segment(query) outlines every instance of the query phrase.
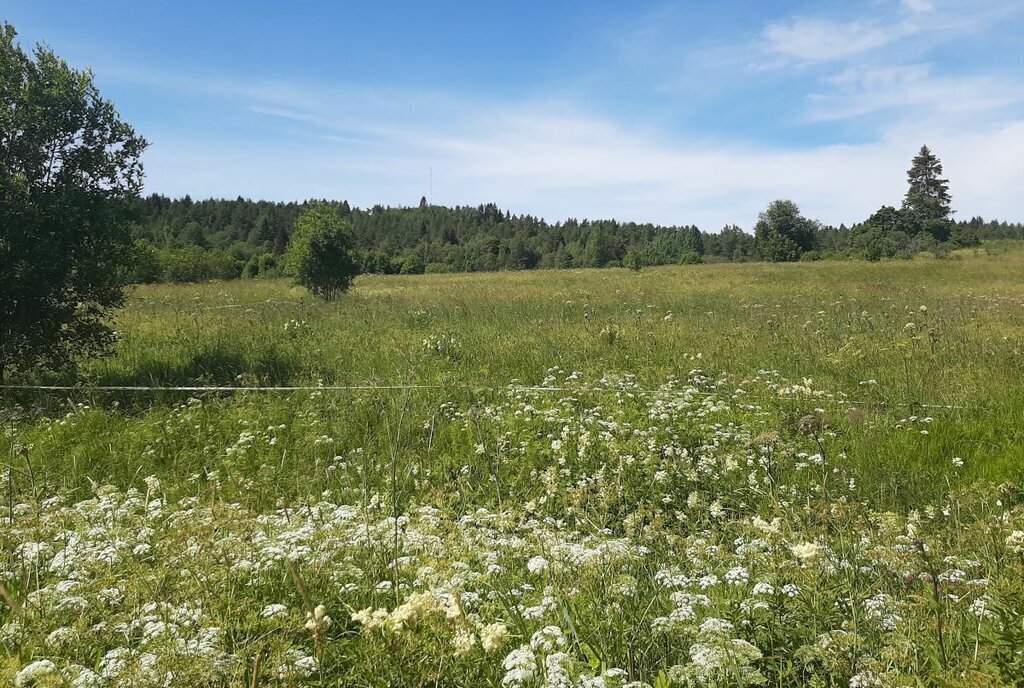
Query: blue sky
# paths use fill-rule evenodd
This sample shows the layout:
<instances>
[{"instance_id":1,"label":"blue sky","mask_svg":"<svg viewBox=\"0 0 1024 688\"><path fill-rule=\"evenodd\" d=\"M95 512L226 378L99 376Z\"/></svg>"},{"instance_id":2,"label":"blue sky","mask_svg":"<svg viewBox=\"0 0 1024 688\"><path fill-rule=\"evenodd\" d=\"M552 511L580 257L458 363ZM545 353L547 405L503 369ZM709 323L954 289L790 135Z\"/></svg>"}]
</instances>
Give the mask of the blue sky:
<instances>
[{"instance_id":1,"label":"blue sky","mask_svg":"<svg viewBox=\"0 0 1024 688\"><path fill-rule=\"evenodd\" d=\"M288 200L312 197L345 198L360 206L416 204L422 194L447 205L495 202L514 211L548 217L607 217L678 224L695 223L712 232L729 222L750 229L758 211L774 198L792 198L810 215L833 224L856 222L883 204L899 204L910 159L922 142L931 146L943 161L959 215L1024 219L1024 0L872 0L865 2L374 2L155 2L2 0L0 16L15 25L25 45L43 40L75 66L92 68L102 91L152 144L146 155L147 193Z\"/></svg>"}]
</instances>

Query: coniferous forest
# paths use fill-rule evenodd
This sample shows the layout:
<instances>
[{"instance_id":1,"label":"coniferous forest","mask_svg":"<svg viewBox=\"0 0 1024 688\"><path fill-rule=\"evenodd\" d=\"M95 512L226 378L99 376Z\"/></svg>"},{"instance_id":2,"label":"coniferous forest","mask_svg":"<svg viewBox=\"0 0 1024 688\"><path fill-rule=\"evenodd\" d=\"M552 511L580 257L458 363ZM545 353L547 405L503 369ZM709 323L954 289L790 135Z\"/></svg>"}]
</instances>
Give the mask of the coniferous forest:
<instances>
[{"instance_id":1,"label":"coniferous forest","mask_svg":"<svg viewBox=\"0 0 1024 688\"><path fill-rule=\"evenodd\" d=\"M774 260L753 235L732 224L712 233L692 225L665 226L608 220L567 220L551 223L529 215L515 215L492 204L453 207L430 205L423 198L417 206L357 208L345 201L329 203L351 224L355 246L364 273L404 274L591 267L640 267L683 263ZM243 199L194 201L188 196L177 200L155 194L139 199L134 233L139 254L136 276L137 281L195 281L278 274L296 219L315 202L285 203ZM939 253L991 239L1024 239L1024 224L973 219L949 223L945 238L923 231L903 231L898 227L900 211L885 206L862 224L834 227L808 220L810 243L802 247L795 259L909 257L924 250Z\"/></svg>"}]
</instances>

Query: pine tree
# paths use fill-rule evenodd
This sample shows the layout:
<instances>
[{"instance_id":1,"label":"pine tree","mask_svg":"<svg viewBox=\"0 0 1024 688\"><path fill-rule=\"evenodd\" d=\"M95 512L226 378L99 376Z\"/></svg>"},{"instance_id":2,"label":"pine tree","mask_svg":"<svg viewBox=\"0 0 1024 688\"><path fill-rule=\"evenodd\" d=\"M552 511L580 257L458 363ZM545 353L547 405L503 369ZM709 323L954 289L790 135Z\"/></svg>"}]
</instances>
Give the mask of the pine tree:
<instances>
[{"instance_id":1,"label":"pine tree","mask_svg":"<svg viewBox=\"0 0 1024 688\"><path fill-rule=\"evenodd\" d=\"M941 242L949 237L952 215L948 180L942 177L943 167L939 160L925 144L912 161L912 165L907 174L909 188L904 199L902 209L908 220L918 225L920 231L928 232Z\"/></svg>"}]
</instances>

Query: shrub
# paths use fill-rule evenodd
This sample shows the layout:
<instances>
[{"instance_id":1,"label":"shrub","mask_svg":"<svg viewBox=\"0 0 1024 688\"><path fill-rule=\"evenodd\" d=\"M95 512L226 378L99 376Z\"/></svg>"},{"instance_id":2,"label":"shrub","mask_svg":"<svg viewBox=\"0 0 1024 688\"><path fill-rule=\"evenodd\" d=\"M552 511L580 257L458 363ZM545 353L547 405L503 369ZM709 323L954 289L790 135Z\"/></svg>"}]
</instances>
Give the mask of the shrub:
<instances>
[{"instance_id":1,"label":"shrub","mask_svg":"<svg viewBox=\"0 0 1024 688\"><path fill-rule=\"evenodd\" d=\"M401 274L405 275L412 274L423 274L425 271L425 266L421 258L415 254L410 254L403 259L401 269Z\"/></svg>"},{"instance_id":2,"label":"shrub","mask_svg":"<svg viewBox=\"0 0 1024 688\"><path fill-rule=\"evenodd\" d=\"M296 283L307 288L314 295L330 300L348 289L359 270L358 262L353 251L350 225L338 215L337 210L326 204L317 204L297 218L294 232L285 257L286 273L295 278Z\"/></svg>"},{"instance_id":3,"label":"shrub","mask_svg":"<svg viewBox=\"0 0 1024 688\"><path fill-rule=\"evenodd\" d=\"M160 281L162 274L161 265L157 249L150 243L141 239L134 242L134 264L131 279L132 283L141 283L146 284Z\"/></svg>"},{"instance_id":4,"label":"shrub","mask_svg":"<svg viewBox=\"0 0 1024 688\"><path fill-rule=\"evenodd\" d=\"M205 250L195 246L185 246L187 247L158 249L156 253L159 264L160 282L196 282L234 279L240 276L242 267L241 263L223 252L214 250Z\"/></svg>"},{"instance_id":5,"label":"shrub","mask_svg":"<svg viewBox=\"0 0 1024 688\"><path fill-rule=\"evenodd\" d=\"M246 278L267 277L277 277L280 273L278 267L277 256L271 253L265 253L260 255L251 257L243 269L242 276Z\"/></svg>"}]
</instances>

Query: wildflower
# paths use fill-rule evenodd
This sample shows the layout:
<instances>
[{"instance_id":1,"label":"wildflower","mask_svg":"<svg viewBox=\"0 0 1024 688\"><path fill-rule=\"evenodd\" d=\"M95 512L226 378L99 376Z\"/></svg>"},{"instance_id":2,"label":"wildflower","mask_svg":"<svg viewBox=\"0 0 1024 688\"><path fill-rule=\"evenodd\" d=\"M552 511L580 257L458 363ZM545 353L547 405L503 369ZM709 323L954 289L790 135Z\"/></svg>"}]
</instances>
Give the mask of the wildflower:
<instances>
[{"instance_id":1,"label":"wildflower","mask_svg":"<svg viewBox=\"0 0 1024 688\"><path fill-rule=\"evenodd\" d=\"M502 666L506 673L502 680L502 685L514 688L525 685L533 679L536 670L535 655L529 646L523 645L509 653L502 662Z\"/></svg>"},{"instance_id":2,"label":"wildflower","mask_svg":"<svg viewBox=\"0 0 1024 688\"><path fill-rule=\"evenodd\" d=\"M744 585L749 581L749 573L745 567L736 567L726 572L725 579L727 583L735 586Z\"/></svg>"},{"instance_id":3,"label":"wildflower","mask_svg":"<svg viewBox=\"0 0 1024 688\"><path fill-rule=\"evenodd\" d=\"M980 618L995 618L996 614L988 608L991 601L991 599L987 594L973 600L968 609L970 613Z\"/></svg>"},{"instance_id":4,"label":"wildflower","mask_svg":"<svg viewBox=\"0 0 1024 688\"><path fill-rule=\"evenodd\" d=\"M15 675L14 682L14 686L29 686L41 681L47 677L57 672L56 664L49 660L43 659L31 663L23 668Z\"/></svg>"},{"instance_id":5,"label":"wildflower","mask_svg":"<svg viewBox=\"0 0 1024 688\"><path fill-rule=\"evenodd\" d=\"M487 625L480 629L479 633L481 645L485 652L490 653L496 650L501 645L508 633L507 627L502 623L493 623Z\"/></svg>"},{"instance_id":6,"label":"wildflower","mask_svg":"<svg viewBox=\"0 0 1024 688\"><path fill-rule=\"evenodd\" d=\"M403 604L393 610L387 620L387 628L396 633L401 632L407 624L428 613L441 609L440 599L432 592L428 591L410 595Z\"/></svg>"},{"instance_id":7,"label":"wildflower","mask_svg":"<svg viewBox=\"0 0 1024 688\"><path fill-rule=\"evenodd\" d=\"M548 562L543 556L535 556L527 562L527 568L530 573L537 575L543 574L550 567Z\"/></svg>"},{"instance_id":8,"label":"wildflower","mask_svg":"<svg viewBox=\"0 0 1024 688\"><path fill-rule=\"evenodd\" d=\"M790 547L791 554L803 563L809 563L818 557L820 553L820 546L815 543L805 542Z\"/></svg>"},{"instance_id":9,"label":"wildflower","mask_svg":"<svg viewBox=\"0 0 1024 688\"><path fill-rule=\"evenodd\" d=\"M279 616L283 616L287 614L287 605L276 603L278 604L272 604L265 606L261 613L261 618L274 618Z\"/></svg>"},{"instance_id":10,"label":"wildflower","mask_svg":"<svg viewBox=\"0 0 1024 688\"><path fill-rule=\"evenodd\" d=\"M290 649L285 652L284 657L284 661L278 666L277 673L279 680L287 680L293 677L305 678L316 672L319 666L315 657L307 655L300 650Z\"/></svg>"},{"instance_id":11,"label":"wildflower","mask_svg":"<svg viewBox=\"0 0 1024 688\"><path fill-rule=\"evenodd\" d=\"M471 633L461 630L456 634L452 640L452 644L454 651L457 656L463 656L469 653L476 644L477 638Z\"/></svg>"},{"instance_id":12,"label":"wildflower","mask_svg":"<svg viewBox=\"0 0 1024 688\"><path fill-rule=\"evenodd\" d=\"M568 654L560 651L547 656L545 660L545 686L549 688L572 688L573 683L566 665L570 663L570 658Z\"/></svg>"},{"instance_id":13,"label":"wildflower","mask_svg":"<svg viewBox=\"0 0 1024 688\"><path fill-rule=\"evenodd\" d=\"M568 642L559 626L547 626L542 629L534 633L530 642L530 648L536 651L549 652L567 647Z\"/></svg>"},{"instance_id":14,"label":"wildflower","mask_svg":"<svg viewBox=\"0 0 1024 688\"><path fill-rule=\"evenodd\" d=\"M698 629L698 635L705 638L714 637L725 637L732 633L734 626L726 620L715 617L709 617L701 623Z\"/></svg>"},{"instance_id":15,"label":"wildflower","mask_svg":"<svg viewBox=\"0 0 1024 688\"><path fill-rule=\"evenodd\" d=\"M872 670L868 669L857 674L851 677L849 683L850 688L880 688L885 685L881 677Z\"/></svg>"},{"instance_id":16,"label":"wildflower","mask_svg":"<svg viewBox=\"0 0 1024 688\"><path fill-rule=\"evenodd\" d=\"M1014 530L1005 540L1006 547L1013 552L1019 554L1024 554L1024 531L1018 530Z\"/></svg>"},{"instance_id":17,"label":"wildflower","mask_svg":"<svg viewBox=\"0 0 1024 688\"><path fill-rule=\"evenodd\" d=\"M389 618L389 613L383 609L364 608L366 609L353 613L351 617L353 621L359 623L369 630L373 630L380 629L384 627Z\"/></svg>"}]
</instances>

